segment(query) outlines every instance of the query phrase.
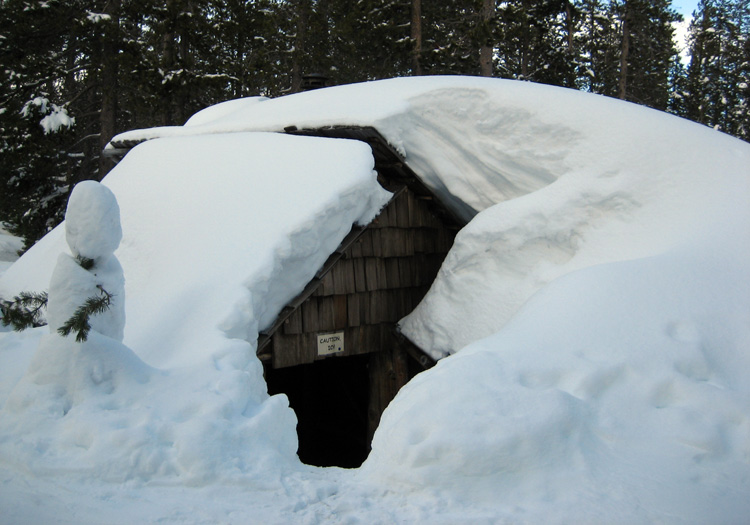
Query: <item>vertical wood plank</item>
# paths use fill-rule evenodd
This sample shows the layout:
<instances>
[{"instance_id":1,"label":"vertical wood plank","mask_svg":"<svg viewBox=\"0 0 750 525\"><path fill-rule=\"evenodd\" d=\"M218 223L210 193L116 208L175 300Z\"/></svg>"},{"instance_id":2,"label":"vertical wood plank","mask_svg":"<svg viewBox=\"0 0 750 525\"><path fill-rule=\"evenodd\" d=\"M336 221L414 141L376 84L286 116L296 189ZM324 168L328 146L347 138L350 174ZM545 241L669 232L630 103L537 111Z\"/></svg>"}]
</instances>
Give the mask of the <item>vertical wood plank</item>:
<instances>
[{"instance_id":1,"label":"vertical wood plank","mask_svg":"<svg viewBox=\"0 0 750 525\"><path fill-rule=\"evenodd\" d=\"M341 294L354 293L356 290L354 279L354 268L352 259L340 259L332 269L330 273L333 273L333 293L337 295Z\"/></svg>"},{"instance_id":2,"label":"vertical wood plank","mask_svg":"<svg viewBox=\"0 0 750 525\"><path fill-rule=\"evenodd\" d=\"M399 258L394 257L392 258L384 259L383 263L385 267L386 281L386 287L389 289L399 288L401 284L399 269Z\"/></svg>"},{"instance_id":3,"label":"vertical wood plank","mask_svg":"<svg viewBox=\"0 0 750 525\"><path fill-rule=\"evenodd\" d=\"M378 259L372 257L364 259L365 271L366 287L367 291L371 291L379 289L380 285L378 269Z\"/></svg>"},{"instance_id":4,"label":"vertical wood plank","mask_svg":"<svg viewBox=\"0 0 750 525\"><path fill-rule=\"evenodd\" d=\"M291 316L284 321L283 328L283 332L286 334L298 334L302 332L302 317L301 308L299 308L293 312Z\"/></svg>"},{"instance_id":5,"label":"vertical wood plank","mask_svg":"<svg viewBox=\"0 0 750 525\"><path fill-rule=\"evenodd\" d=\"M365 270L365 260L362 258L355 259L351 259L354 276L355 292L364 292L367 290Z\"/></svg>"},{"instance_id":6,"label":"vertical wood plank","mask_svg":"<svg viewBox=\"0 0 750 525\"><path fill-rule=\"evenodd\" d=\"M409 217L409 224L413 227L418 227L422 226L421 221L422 217L417 205L416 199L411 191L407 191L407 205Z\"/></svg>"},{"instance_id":7,"label":"vertical wood plank","mask_svg":"<svg viewBox=\"0 0 750 525\"><path fill-rule=\"evenodd\" d=\"M378 426L383 412L401 388L408 380L408 365L405 352L393 341L388 341L384 350L370 354L369 370L370 376L370 396L368 410L368 440L371 441L373 435Z\"/></svg>"},{"instance_id":8,"label":"vertical wood plank","mask_svg":"<svg viewBox=\"0 0 750 525\"><path fill-rule=\"evenodd\" d=\"M340 330L346 328L348 320L347 313L347 295L337 295L333 297L332 305L333 303L333 316L334 330Z\"/></svg>"},{"instance_id":9,"label":"vertical wood plank","mask_svg":"<svg viewBox=\"0 0 750 525\"><path fill-rule=\"evenodd\" d=\"M321 284L318 289L320 292L320 296L328 296L333 294L335 289L334 278L333 272L329 271L321 280Z\"/></svg>"},{"instance_id":10,"label":"vertical wood plank","mask_svg":"<svg viewBox=\"0 0 750 525\"><path fill-rule=\"evenodd\" d=\"M408 198L405 193L402 193L397 202L395 208L396 220L395 222L397 227L402 228L407 228L410 226L409 215L408 202Z\"/></svg>"},{"instance_id":11,"label":"vertical wood plank","mask_svg":"<svg viewBox=\"0 0 750 525\"><path fill-rule=\"evenodd\" d=\"M368 228L363 235L359 238L360 244L360 251L362 257L369 257L373 256L372 239L372 235L373 229Z\"/></svg>"},{"instance_id":12,"label":"vertical wood plank","mask_svg":"<svg viewBox=\"0 0 750 525\"><path fill-rule=\"evenodd\" d=\"M312 297L301 306L302 312L303 328L304 332L309 333L319 331L318 314L317 302L320 298Z\"/></svg>"},{"instance_id":13,"label":"vertical wood plank","mask_svg":"<svg viewBox=\"0 0 750 525\"><path fill-rule=\"evenodd\" d=\"M347 251L347 255L352 258L357 258L362 256L361 249L362 240L361 237L356 241L349 247Z\"/></svg>"},{"instance_id":14,"label":"vertical wood plank","mask_svg":"<svg viewBox=\"0 0 750 525\"><path fill-rule=\"evenodd\" d=\"M360 302L359 298L357 294L351 294L346 296L347 307L347 311L348 327L359 327L363 323L362 314L360 307Z\"/></svg>"},{"instance_id":15,"label":"vertical wood plank","mask_svg":"<svg viewBox=\"0 0 750 525\"><path fill-rule=\"evenodd\" d=\"M334 296L328 296L326 297L322 297L318 299L318 331L320 332L336 330L335 322L334 301Z\"/></svg>"},{"instance_id":16,"label":"vertical wood plank","mask_svg":"<svg viewBox=\"0 0 750 525\"><path fill-rule=\"evenodd\" d=\"M383 257L382 234L382 229L375 229L371 231L372 247L372 257Z\"/></svg>"}]
</instances>

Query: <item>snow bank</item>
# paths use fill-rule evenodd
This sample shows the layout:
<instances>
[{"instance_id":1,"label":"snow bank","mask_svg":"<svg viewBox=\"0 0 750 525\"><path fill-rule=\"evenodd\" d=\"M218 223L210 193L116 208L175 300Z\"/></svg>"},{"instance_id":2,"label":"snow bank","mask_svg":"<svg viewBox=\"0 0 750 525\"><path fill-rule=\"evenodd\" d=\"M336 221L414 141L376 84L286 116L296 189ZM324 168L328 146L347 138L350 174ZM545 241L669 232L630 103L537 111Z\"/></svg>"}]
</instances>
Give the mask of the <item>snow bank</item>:
<instances>
[{"instance_id":1,"label":"snow bank","mask_svg":"<svg viewBox=\"0 0 750 525\"><path fill-rule=\"evenodd\" d=\"M733 193L749 197L750 149L747 144L704 127L640 107L592 96L592 104L572 106L570 113L588 119L588 124L575 123L579 137L567 156L569 168L555 183L523 197L500 203L484 211L460 232L431 290L420 306L401 323L404 333L438 359L500 329L534 293L558 277L589 266L662 254L676 247L688 245L728 211L726 200ZM555 141L554 128L524 137L530 148L546 151L543 143Z\"/></svg>"},{"instance_id":2,"label":"snow bank","mask_svg":"<svg viewBox=\"0 0 750 525\"><path fill-rule=\"evenodd\" d=\"M103 181L119 202L96 193L96 182L77 187L72 196L67 221L15 263L0 280L3 297L24 289L46 289L52 272L49 313L51 334L41 337L36 355L20 378L16 368L6 379L16 384L0 402L0 450L3 463L30 468L33 473L84 473L96 479L112 481L143 480L198 485L224 480L273 487L276 473L297 466L295 420L285 396L268 397L255 347L258 330L273 321L279 310L306 284L356 222L368 223L390 196L376 182L370 148L358 142L260 134L162 139L139 146ZM73 254L96 259L97 279L105 279L111 252L119 243L120 225L115 219L118 202L122 217L122 240L117 255L125 271L127 295L124 345L105 328L95 333L81 345L54 333L61 320L81 294L69 292L90 273L65 252L59 257L63 265L53 272L50 267L64 248L63 229ZM58 294L70 299L62 305L52 297ZM9 344L18 337L7 334Z\"/></svg>"},{"instance_id":3,"label":"snow bank","mask_svg":"<svg viewBox=\"0 0 750 525\"><path fill-rule=\"evenodd\" d=\"M735 216L715 230L718 238L703 238L689 247L657 256L588 268L558 279L536 294L501 332L473 344L408 383L385 412L361 475L407 492L426 485L454 500L469 499L481 508L502 500L495 518L524 523L742 523L750 511L750 383L746 372L750 367L750 271L750 246L733 235L750 231L747 212L739 220ZM726 204L739 206L745 198L728 198Z\"/></svg>"}]
</instances>

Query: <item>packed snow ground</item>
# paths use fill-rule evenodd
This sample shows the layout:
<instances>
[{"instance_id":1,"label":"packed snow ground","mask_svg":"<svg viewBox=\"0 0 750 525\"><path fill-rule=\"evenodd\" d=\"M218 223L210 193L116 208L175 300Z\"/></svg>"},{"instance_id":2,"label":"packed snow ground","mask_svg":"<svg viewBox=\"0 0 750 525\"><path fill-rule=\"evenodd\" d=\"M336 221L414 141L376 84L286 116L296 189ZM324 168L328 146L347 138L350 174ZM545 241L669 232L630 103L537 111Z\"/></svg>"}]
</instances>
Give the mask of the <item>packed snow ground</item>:
<instances>
[{"instance_id":1,"label":"packed snow ground","mask_svg":"<svg viewBox=\"0 0 750 525\"><path fill-rule=\"evenodd\" d=\"M750 511L750 226L750 146L712 130L633 105L562 89L507 81L465 78L423 78L354 85L274 99L232 101L197 114L185 127L132 132L128 137L165 137L139 146L105 179L122 211L123 242L116 254L125 273L125 346L112 353L114 339L92 340L89 354L38 345L47 329L0 334L0 521L248 523L504 523L742 523ZM388 198L375 185L368 148L353 142L249 133L336 124L375 125L405 156L410 166L460 215L474 220L461 232L425 302L402 323L405 333L435 355L454 354L408 383L384 414L369 459L356 471L301 466L294 456L294 418L281 396L267 397L252 349L257 332L312 274L355 221L366 222ZM0 276L0 294L46 288L65 239L59 228Z\"/></svg>"}]
</instances>

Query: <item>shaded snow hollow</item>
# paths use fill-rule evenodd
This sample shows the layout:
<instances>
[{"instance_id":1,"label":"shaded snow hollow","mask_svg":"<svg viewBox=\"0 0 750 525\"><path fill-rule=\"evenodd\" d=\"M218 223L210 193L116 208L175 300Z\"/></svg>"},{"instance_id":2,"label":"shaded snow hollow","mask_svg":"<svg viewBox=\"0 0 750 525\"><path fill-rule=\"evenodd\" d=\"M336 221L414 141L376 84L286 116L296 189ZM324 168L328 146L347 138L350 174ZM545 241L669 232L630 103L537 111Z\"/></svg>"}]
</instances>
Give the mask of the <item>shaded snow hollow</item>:
<instances>
[{"instance_id":1,"label":"shaded snow hollow","mask_svg":"<svg viewBox=\"0 0 750 525\"><path fill-rule=\"evenodd\" d=\"M750 510L750 354L750 145L698 125L627 103L558 88L501 80L442 77L392 80L333 88L270 100L257 98L224 103L196 114L184 127L134 131L120 138L164 137L136 147L103 182L117 197L122 213L123 241L117 255L125 271L127 320L124 342L133 361L121 382L82 378L80 403L64 415L51 409L61 397L59 387L24 396L39 358L26 367L43 331L0 334L0 484L0 505L14 523L53 516L67 508L71 522L95 522L104 511L123 521L369 523L541 523L742 523ZM281 396L267 397L253 349L255 337L317 269L355 221L367 222L388 197L375 183L369 149L357 142L264 134L293 124L299 128L333 125L373 125L404 154L409 165L463 218L474 218L459 235L426 299L402 324L406 334L437 357L459 351L408 383L384 413L369 458L359 470L310 469L294 460L294 418ZM0 294L46 287L63 240L58 228L0 277ZM86 504L72 505L61 484L72 494L94 494ZM63 369L72 362L58 350L51 358ZM32 504L31 493L46 495L43 505Z\"/></svg>"}]
</instances>

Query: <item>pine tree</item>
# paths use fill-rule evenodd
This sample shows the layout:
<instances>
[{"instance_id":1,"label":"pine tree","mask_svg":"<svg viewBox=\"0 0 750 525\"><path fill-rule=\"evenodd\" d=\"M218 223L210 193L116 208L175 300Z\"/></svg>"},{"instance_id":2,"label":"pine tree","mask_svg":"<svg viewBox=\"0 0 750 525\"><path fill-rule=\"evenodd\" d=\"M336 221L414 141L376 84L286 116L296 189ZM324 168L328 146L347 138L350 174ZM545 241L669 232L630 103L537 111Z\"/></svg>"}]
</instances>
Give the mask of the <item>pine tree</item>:
<instances>
[{"instance_id":1,"label":"pine tree","mask_svg":"<svg viewBox=\"0 0 750 525\"><path fill-rule=\"evenodd\" d=\"M670 0L618 0L613 3L613 7L618 17L621 29L620 64L618 90L618 97L663 110L668 107L670 96L670 66L678 53L674 40L674 30L673 23L681 20L681 16L670 7Z\"/></svg>"},{"instance_id":2,"label":"pine tree","mask_svg":"<svg viewBox=\"0 0 750 525\"><path fill-rule=\"evenodd\" d=\"M79 6L74 3L47 3L10 0L0 4L0 62L3 66L0 70L0 220L11 233L25 238L27 248L37 239L45 234L61 220L70 183L82 163L70 146L75 143L77 120L71 106L71 78L81 72L71 49L77 35L62 27L76 20Z\"/></svg>"},{"instance_id":3,"label":"pine tree","mask_svg":"<svg viewBox=\"0 0 750 525\"><path fill-rule=\"evenodd\" d=\"M546 1L534 0L520 0L516 2L502 3L498 9L499 25L499 39L497 48L499 72L500 76L564 86L574 86L578 51L574 37L578 20L578 11L570 2L563 0Z\"/></svg>"},{"instance_id":4,"label":"pine tree","mask_svg":"<svg viewBox=\"0 0 750 525\"><path fill-rule=\"evenodd\" d=\"M125 0L98 1L94 0L44 1L9 0L0 4L0 61L3 65L0 72L0 197L0 219L12 233L24 237L27 247L45 234L62 219L68 193L76 182L88 179L101 179L110 167L100 154L103 146L116 131L132 126L132 121L123 117L120 106L132 107L132 99L123 100L122 93L129 83L121 82L124 58L133 55L132 49L144 24L123 15L140 12Z\"/></svg>"},{"instance_id":5,"label":"pine tree","mask_svg":"<svg viewBox=\"0 0 750 525\"><path fill-rule=\"evenodd\" d=\"M575 36L575 41L580 53L576 66L577 87L584 90L613 97L617 95L619 68L620 35L616 18L609 1L597 0L577 0L576 9L580 15L580 27Z\"/></svg>"},{"instance_id":6,"label":"pine tree","mask_svg":"<svg viewBox=\"0 0 750 525\"><path fill-rule=\"evenodd\" d=\"M750 141L750 9L750 3L745 0L701 0L689 29L689 46L691 58L687 76L687 94L686 111L689 118Z\"/></svg>"}]
</instances>

